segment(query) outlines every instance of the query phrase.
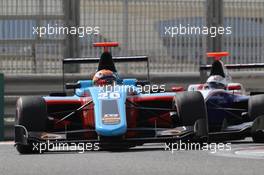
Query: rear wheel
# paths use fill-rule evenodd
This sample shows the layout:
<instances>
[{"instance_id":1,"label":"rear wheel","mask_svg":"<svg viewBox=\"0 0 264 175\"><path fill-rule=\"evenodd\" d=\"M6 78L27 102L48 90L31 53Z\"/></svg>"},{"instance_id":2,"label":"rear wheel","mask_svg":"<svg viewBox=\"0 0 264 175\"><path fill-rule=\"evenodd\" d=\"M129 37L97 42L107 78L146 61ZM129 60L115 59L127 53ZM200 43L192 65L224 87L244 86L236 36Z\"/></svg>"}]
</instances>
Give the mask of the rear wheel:
<instances>
[{"instance_id":1,"label":"rear wheel","mask_svg":"<svg viewBox=\"0 0 264 175\"><path fill-rule=\"evenodd\" d=\"M183 126L194 126L194 129L196 133L196 136L207 139L208 134L207 113L206 105L205 104L204 99L201 93L197 91L193 91L195 92L185 92L177 93L174 100L176 109L177 109L177 115L179 119L179 124Z\"/></svg>"},{"instance_id":2,"label":"rear wheel","mask_svg":"<svg viewBox=\"0 0 264 175\"><path fill-rule=\"evenodd\" d=\"M16 118L16 125L20 125L24 127L25 127L28 132L32 131L37 132L45 131L46 129L47 117L47 109L45 101L42 97L22 97L17 100ZM22 154L27 154L38 153L36 152L38 151L33 149L33 144L31 143L25 144L27 145L20 143L16 143L16 147L18 152ZM17 135L14 137L21 137L25 134L23 133L14 133ZM23 138L18 138L18 140L23 140ZM18 132L22 132L22 130L18 130Z\"/></svg>"},{"instance_id":3,"label":"rear wheel","mask_svg":"<svg viewBox=\"0 0 264 175\"><path fill-rule=\"evenodd\" d=\"M264 143L264 105L264 95L256 95L250 97L248 103L248 114L249 118L253 121L252 130L251 128L252 137L253 141L259 143Z\"/></svg>"}]
</instances>

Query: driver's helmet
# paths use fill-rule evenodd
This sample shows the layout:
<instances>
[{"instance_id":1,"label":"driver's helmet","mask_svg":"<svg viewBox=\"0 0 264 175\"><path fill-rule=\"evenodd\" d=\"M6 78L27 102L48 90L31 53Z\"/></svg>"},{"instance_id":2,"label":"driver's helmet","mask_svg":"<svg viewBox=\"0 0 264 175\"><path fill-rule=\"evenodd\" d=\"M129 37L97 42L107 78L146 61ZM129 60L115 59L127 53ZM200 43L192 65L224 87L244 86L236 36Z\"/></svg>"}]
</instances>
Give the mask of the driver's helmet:
<instances>
[{"instance_id":1,"label":"driver's helmet","mask_svg":"<svg viewBox=\"0 0 264 175\"><path fill-rule=\"evenodd\" d=\"M207 80L206 83L209 88L212 89L226 89L227 85L227 82L225 78L219 75L212 75L214 76L210 76Z\"/></svg>"},{"instance_id":2,"label":"driver's helmet","mask_svg":"<svg viewBox=\"0 0 264 175\"><path fill-rule=\"evenodd\" d=\"M93 77L93 84L99 86L110 85L112 85L116 82L117 78L117 77L111 70L103 69L95 73L95 75Z\"/></svg>"}]
</instances>

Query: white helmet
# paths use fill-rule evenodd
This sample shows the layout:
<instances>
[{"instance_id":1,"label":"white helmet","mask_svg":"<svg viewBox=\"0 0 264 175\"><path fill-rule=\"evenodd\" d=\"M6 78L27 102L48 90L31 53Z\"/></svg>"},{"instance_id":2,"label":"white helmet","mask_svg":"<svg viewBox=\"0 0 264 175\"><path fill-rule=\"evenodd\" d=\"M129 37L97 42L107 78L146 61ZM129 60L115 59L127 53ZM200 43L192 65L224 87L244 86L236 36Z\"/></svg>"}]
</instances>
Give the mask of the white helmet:
<instances>
[{"instance_id":1,"label":"white helmet","mask_svg":"<svg viewBox=\"0 0 264 175\"><path fill-rule=\"evenodd\" d=\"M210 76L207 80L206 83L210 88L217 89L225 89L227 85L227 82L225 78L219 75L212 75L214 76Z\"/></svg>"}]
</instances>

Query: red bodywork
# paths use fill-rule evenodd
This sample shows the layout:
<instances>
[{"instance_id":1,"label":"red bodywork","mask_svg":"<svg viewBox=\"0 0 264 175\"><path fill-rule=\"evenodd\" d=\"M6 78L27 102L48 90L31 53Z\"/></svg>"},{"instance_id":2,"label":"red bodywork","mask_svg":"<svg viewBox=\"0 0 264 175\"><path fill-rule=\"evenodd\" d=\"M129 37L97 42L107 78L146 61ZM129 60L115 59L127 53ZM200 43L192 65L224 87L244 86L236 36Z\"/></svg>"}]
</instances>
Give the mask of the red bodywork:
<instances>
[{"instance_id":1,"label":"red bodywork","mask_svg":"<svg viewBox=\"0 0 264 175\"><path fill-rule=\"evenodd\" d=\"M86 97L81 97L75 100L69 99L58 100L50 99L46 99L47 106L48 110L48 115L54 119L50 121L49 129L53 131L64 131L65 128L77 130L86 129L94 130L93 132L88 132L82 133L85 139L94 139L98 137L95 131L95 122L94 116L93 103L86 107L84 110L61 122L57 123L56 122L69 113L90 101L92 98L88 96ZM162 110L155 110L153 114L144 112L146 110L138 109L134 108L127 104L126 112L127 122L127 126L128 130L131 128L147 128L145 127L154 128L154 127L161 128L170 128L173 126L173 122L170 116L170 111ZM132 96L127 98L129 101L142 107L163 108L171 109L174 96L146 96L142 97L138 96ZM140 138L140 132L134 131L128 131L125 136L127 138L136 136ZM62 113L59 111L66 111ZM75 124L78 123L78 125Z\"/></svg>"}]
</instances>

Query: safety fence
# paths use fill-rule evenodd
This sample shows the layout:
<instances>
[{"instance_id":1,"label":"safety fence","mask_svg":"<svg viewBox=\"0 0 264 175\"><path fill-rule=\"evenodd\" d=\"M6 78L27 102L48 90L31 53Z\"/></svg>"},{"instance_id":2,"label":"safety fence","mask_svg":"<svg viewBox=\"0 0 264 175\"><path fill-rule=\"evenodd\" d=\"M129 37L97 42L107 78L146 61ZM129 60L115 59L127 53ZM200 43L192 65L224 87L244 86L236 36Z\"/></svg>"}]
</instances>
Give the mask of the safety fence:
<instances>
[{"instance_id":1,"label":"safety fence","mask_svg":"<svg viewBox=\"0 0 264 175\"><path fill-rule=\"evenodd\" d=\"M98 57L102 51L100 48L93 48L91 43L102 41L116 41L120 43L120 47L112 49L113 55L119 56L136 55L148 55L150 60L150 71L154 73L165 72L197 72L200 64L205 62L205 54L208 49L208 37L214 37L214 34L210 36L199 33L179 34L171 35L179 26L202 28L207 25L208 21L207 5L210 0L0 0L0 72L7 74L57 74L61 73L62 64L61 59L68 57ZM241 63L264 62L264 21L264 0L239 0L222 0L222 24L223 28L231 27L231 33L222 35L222 50L229 51L232 55L226 60L233 63ZM50 27L54 28L65 27L86 27L97 28L99 32L91 34L48 34L41 36L34 31L38 27ZM144 64L131 63L118 65L118 70L127 73L140 73L146 71ZM95 65L82 65L68 68L73 72L91 72L95 70ZM173 31L168 28L175 27Z\"/></svg>"}]
</instances>

